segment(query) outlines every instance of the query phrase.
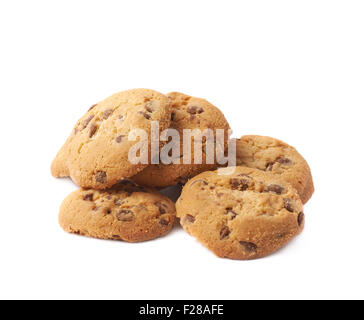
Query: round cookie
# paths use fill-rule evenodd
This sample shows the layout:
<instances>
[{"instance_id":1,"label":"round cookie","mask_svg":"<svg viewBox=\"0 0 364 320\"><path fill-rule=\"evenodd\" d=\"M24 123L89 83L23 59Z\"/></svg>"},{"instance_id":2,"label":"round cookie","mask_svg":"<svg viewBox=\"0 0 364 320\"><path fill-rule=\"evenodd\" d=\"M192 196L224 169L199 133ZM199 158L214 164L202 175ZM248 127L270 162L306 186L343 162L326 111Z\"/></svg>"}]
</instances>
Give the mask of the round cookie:
<instances>
[{"instance_id":1,"label":"round cookie","mask_svg":"<svg viewBox=\"0 0 364 320\"><path fill-rule=\"evenodd\" d=\"M244 166L270 172L278 175L284 180L290 183L297 191L304 205L309 200L314 192L314 186L310 168L305 159L298 153L296 149L279 140L269 137L254 135L249 135L236 139L237 153L237 166Z\"/></svg>"},{"instance_id":2,"label":"round cookie","mask_svg":"<svg viewBox=\"0 0 364 320\"><path fill-rule=\"evenodd\" d=\"M160 132L168 128L171 120L171 107L167 97L155 91L147 89L135 89L118 93L92 106L89 110L77 123L69 138L59 152L52 164L51 171L55 177L71 176L75 183L84 188L105 189L110 187L122 179L133 176L145 168L148 164L133 164L128 160L129 149L137 143L136 141L129 141L128 136L133 129L143 129L148 135L148 151L150 152L151 141L150 137L152 121L159 121Z\"/></svg>"},{"instance_id":3,"label":"round cookie","mask_svg":"<svg viewBox=\"0 0 364 320\"><path fill-rule=\"evenodd\" d=\"M206 100L190 96L176 92L172 92L167 95L171 102L172 108L172 117L171 128L176 129L180 135L181 157L183 154L183 129L199 129L203 132L206 129L212 129L214 132L214 137L216 142L216 129L223 129L225 133L224 149L227 149L228 136L230 127L222 112ZM165 165L163 163L156 165L151 165L131 179L138 184L151 187L162 188L179 184L187 183L188 179L206 170L213 170L217 168L217 164L207 164L206 157L206 142L202 140L202 164L182 164L182 156L180 159L181 163ZM192 163L194 158L194 141L191 144L191 155Z\"/></svg>"},{"instance_id":4,"label":"round cookie","mask_svg":"<svg viewBox=\"0 0 364 320\"><path fill-rule=\"evenodd\" d=\"M180 219L181 224L185 230L218 256L232 259L243 260L259 258L272 253L283 246L301 232L304 226L304 217L302 203L296 191L292 186L275 175L255 169L243 167L222 168L223 176L219 171L205 172L191 179L185 186L181 196L176 204L177 215ZM234 174L229 171L235 169Z\"/></svg>"},{"instance_id":5,"label":"round cookie","mask_svg":"<svg viewBox=\"0 0 364 320\"><path fill-rule=\"evenodd\" d=\"M154 190L144 188L140 187L129 181L125 180L110 189L103 191L80 189L70 194L63 202L60 209L59 220L60 225L66 232L78 234L96 238L105 239L123 240L129 242L138 242L150 240L166 235L174 226L176 216L175 205L169 198Z\"/></svg>"}]
</instances>

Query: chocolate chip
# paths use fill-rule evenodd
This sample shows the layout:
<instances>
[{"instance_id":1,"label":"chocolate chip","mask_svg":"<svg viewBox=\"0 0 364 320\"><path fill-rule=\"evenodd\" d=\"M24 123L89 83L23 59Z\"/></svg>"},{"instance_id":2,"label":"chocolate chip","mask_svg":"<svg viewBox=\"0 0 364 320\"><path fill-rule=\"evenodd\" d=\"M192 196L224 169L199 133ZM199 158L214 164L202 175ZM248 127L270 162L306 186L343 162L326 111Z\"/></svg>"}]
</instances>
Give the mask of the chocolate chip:
<instances>
[{"instance_id":1,"label":"chocolate chip","mask_svg":"<svg viewBox=\"0 0 364 320\"><path fill-rule=\"evenodd\" d=\"M191 114L200 114L205 111L204 110L204 109L198 106L190 106L187 108L187 112Z\"/></svg>"},{"instance_id":2,"label":"chocolate chip","mask_svg":"<svg viewBox=\"0 0 364 320\"><path fill-rule=\"evenodd\" d=\"M85 129L94 117L94 115L92 115L90 116L83 121L82 125L82 129Z\"/></svg>"},{"instance_id":3,"label":"chocolate chip","mask_svg":"<svg viewBox=\"0 0 364 320\"><path fill-rule=\"evenodd\" d=\"M240 185L239 180L239 179L234 178L230 180L230 184L232 185L233 189L238 189L239 185Z\"/></svg>"},{"instance_id":4,"label":"chocolate chip","mask_svg":"<svg viewBox=\"0 0 364 320\"><path fill-rule=\"evenodd\" d=\"M88 201L93 201L93 193L88 193L90 194L86 194L83 198L83 200Z\"/></svg>"},{"instance_id":5,"label":"chocolate chip","mask_svg":"<svg viewBox=\"0 0 364 320\"><path fill-rule=\"evenodd\" d=\"M106 120L112 115L114 111L111 109L107 109L109 110L104 111L103 115L103 119Z\"/></svg>"},{"instance_id":6,"label":"chocolate chip","mask_svg":"<svg viewBox=\"0 0 364 320\"><path fill-rule=\"evenodd\" d=\"M90 128L89 137L92 138L94 136L98 129L98 126L94 124L92 124Z\"/></svg>"},{"instance_id":7,"label":"chocolate chip","mask_svg":"<svg viewBox=\"0 0 364 320\"><path fill-rule=\"evenodd\" d=\"M122 238L118 235L113 235L111 236L115 239L120 239Z\"/></svg>"},{"instance_id":8,"label":"chocolate chip","mask_svg":"<svg viewBox=\"0 0 364 320\"><path fill-rule=\"evenodd\" d=\"M133 220L134 219L134 215L133 211L125 209L123 210L121 210L116 216L119 221L128 222Z\"/></svg>"},{"instance_id":9,"label":"chocolate chip","mask_svg":"<svg viewBox=\"0 0 364 320\"><path fill-rule=\"evenodd\" d=\"M144 116L147 120L150 120L151 118L151 116L145 112L143 112L139 111L138 114L140 114Z\"/></svg>"},{"instance_id":10,"label":"chocolate chip","mask_svg":"<svg viewBox=\"0 0 364 320\"><path fill-rule=\"evenodd\" d=\"M107 181L107 176L106 172L102 171L98 171L95 175L95 178L96 182L103 184Z\"/></svg>"},{"instance_id":11,"label":"chocolate chip","mask_svg":"<svg viewBox=\"0 0 364 320\"><path fill-rule=\"evenodd\" d=\"M304 213L302 212L300 212L298 216L298 224L300 227L303 222L304 220Z\"/></svg>"},{"instance_id":12,"label":"chocolate chip","mask_svg":"<svg viewBox=\"0 0 364 320\"><path fill-rule=\"evenodd\" d=\"M195 222L195 217L191 215L187 214L184 218L184 222L190 224Z\"/></svg>"},{"instance_id":13,"label":"chocolate chip","mask_svg":"<svg viewBox=\"0 0 364 320\"><path fill-rule=\"evenodd\" d=\"M293 204L291 199L287 198L285 198L284 201L284 208L290 212L294 212L294 209Z\"/></svg>"},{"instance_id":14,"label":"chocolate chip","mask_svg":"<svg viewBox=\"0 0 364 320\"><path fill-rule=\"evenodd\" d=\"M231 220L235 219L238 214L236 212L231 209L227 209L226 214L227 214L231 216Z\"/></svg>"},{"instance_id":15,"label":"chocolate chip","mask_svg":"<svg viewBox=\"0 0 364 320\"><path fill-rule=\"evenodd\" d=\"M165 220L166 219L161 219L159 222L160 224L164 226L168 226L169 225L169 221Z\"/></svg>"},{"instance_id":16,"label":"chocolate chip","mask_svg":"<svg viewBox=\"0 0 364 320\"><path fill-rule=\"evenodd\" d=\"M239 242L241 246L243 246L246 251L250 253L258 251L257 250L257 245L253 243L244 241L241 241Z\"/></svg>"},{"instance_id":17,"label":"chocolate chip","mask_svg":"<svg viewBox=\"0 0 364 320\"><path fill-rule=\"evenodd\" d=\"M230 231L229 227L226 226L222 228L220 232L220 240L222 240L226 238L230 235Z\"/></svg>"},{"instance_id":18,"label":"chocolate chip","mask_svg":"<svg viewBox=\"0 0 364 320\"><path fill-rule=\"evenodd\" d=\"M109 214L107 215L111 214L112 210L111 209L107 209L106 212L106 214Z\"/></svg>"},{"instance_id":19,"label":"chocolate chip","mask_svg":"<svg viewBox=\"0 0 364 320\"><path fill-rule=\"evenodd\" d=\"M152 104L153 103L149 102L145 105L145 110L146 108L147 112L151 113L155 111L152 109Z\"/></svg>"},{"instance_id":20,"label":"chocolate chip","mask_svg":"<svg viewBox=\"0 0 364 320\"><path fill-rule=\"evenodd\" d=\"M146 119L149 120L151 119L151 116L145 113L143 114Z\"/></svg>"},{"instance_id":21,"label":"chocolate chip","mask_svg":"<svg viewBox=\"0 0 364 320\"><path fill-rule=\"evenodd\" d=\"M273 184L268 186L268 192L272 192L277 194L280 195L281 195L284 190L285 189L281 186L276 184Z\"/></svg>"},{"instance_id":22,"label":"chocolate chip","mask_svg":"<svg viewBox=\"0 0 364 320\"><path fill-rule=\"evenodd\" d=\"M114 201L115 206L120 206L125 203L125 200L117 199Z\"/></svg>"},{"instance_id":23,"label":"chocolate chip","mask_svg":"<svg viewBox=\"0 0 364 320\"><path fill-rule=\"evenodd\" d=\"M250 183L251 183L248 179L242 178L232 178L230 181L230 183L232 187L232 189L237 190L244 191L249 188Z\"/></svg>"},{"instance_id":24,"label":"chocolate chip","mask_svg":"<svg viewBox=\"0 0 364 320\"><path fill-rule=\"evenodd\" d=\"M165 207L164 209L165 204L164 206L161 202L157 202L153 203L158 207L160 214L165 214L166 212Z\"/></svg>"},{"instance_id":25,"label":"chocolate chip","mask_svg":"<svg viewBox=\"0 0 364 320\"><path fill-rule=\"evenodd\" d=\"M124 138L125 138L125 135L121 135L119 136L114 140L118 143L121 143Z\"/></svg>"},{"instance_id":26,"label":"chocolate chip","mask_svg":"<svg viewBox=\"0 0 364 320\"><path fill-rule=\"evenodd\" d=\"M171 115L171 121L174 121L175 117L176 113L175 115L175 112L172 112Z\"/></svg>"},{"instance_id":27,"label":"chocolate chip","mask_svg":"<svg viewBox=\"0 0 364 320\"><path fill-rule=\"evenodd\" d=\"M266 167L266 171L272 171L273 170L274 162L269 162Z\"/></svg>"},{"instance_id":28,"label":"chocolate chip","mask_svg":"<svg viewBox=\"0 0 364 320\"><path fill-rule=\"evenodd\" d=\"M98 105L96 104L95 104L91 106L88 111L90 111L96 107Z\"/></svg>"},{"instance_id":29,"label":"chocolate chip","mask_svg":"<svg viewBox=\"0 0 364 320\"><path fill-rule=\"evenodd\" d=\"M275 161L281 164L288 164L292 163L291 159L283 157L281 157L279 158Z\"/></svg>"},{"instance_id":30,"label":"chocolate chip","mask_svg":"<svg viewBox=\"0 0 364 320\"><path fill-rule=\"evenodd\" d=\"M193 115L190 115L190 121L193 121L195 119L195 115L191 114Z\"/></svg>"},{"instance_id":31,"label":"chocolate chip","mask_svg":"<svg viewBox=\"0 0 364 320\"><path fill-rule=\"evenodd\" d=\"M284 164L291 164L292 162L293 161L289 159L284 157L280 157L278 158L273 162L269 162L266 167L266 171L272 171L275 163Z\"/></svg>"}]
</instances>

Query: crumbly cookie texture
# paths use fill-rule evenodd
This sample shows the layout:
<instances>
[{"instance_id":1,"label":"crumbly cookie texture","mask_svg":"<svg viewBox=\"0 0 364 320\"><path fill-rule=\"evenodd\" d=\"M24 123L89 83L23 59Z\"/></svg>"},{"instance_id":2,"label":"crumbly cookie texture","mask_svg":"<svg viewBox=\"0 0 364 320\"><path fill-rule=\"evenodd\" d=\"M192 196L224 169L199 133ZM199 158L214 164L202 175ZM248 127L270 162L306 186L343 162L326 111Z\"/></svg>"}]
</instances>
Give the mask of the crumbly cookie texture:
<instances>
[{"instance_id":1,"label":"crumbly cookie texture","mask_svg":"<svg viewBox=\"0 0 364 320\"><path fill-rule=\"evenodd\" d=\"M65 199L60 208L59 221L60 225L66 232L78 234L96 238L105 239L123 240L129 242L138 242L150 240L166 235L174 226L176 217L175 204L167 197L157 191L138 186L130 181L125 180L116 185L112 188L104 191L80 189L72 193Z\"/></svg>"},{"instance_id":2,"label":"crumbly cookie texture","mask_svg":"<svg viewBox=\"0 0 364 320\"><path fill-rule=\"evenodd\" d=\"M253 135L249 135L236 139L237 145L237 165L253 168L279 175L282 179L290 183L297 191L304 205L314 194L314 186L310 168L306 161L298 152L295 148L279 140L269 137Z\"/></svg>"},{"instance_id":3,"label":"crumbly cookie texture","mask_svg":"<svg viewBox=\"0 0 364 320\"><path fill-rule=\"evenodd\" d=\"M135 175L147 166L146 164L133 164L128 160L129 149L138 141L129 141L128 136L133 129L143 129L148 134L149 152L150 146L151 121L159 121L160 133L169 127L171 119L171 106L167 97L155 91L147 89L133 89L116 94L90 107L89 111L78 121L71 134L59 152L52 164L51 171L54 177L71 177L75 183L84 188L105 189L112 186L122 179Z\"/></svg>"},{"instance_id":4,"label":"crumbly cookie texture","mask_svg":"<svg viewBox=\"0 0 364 320\"><path fill-rule=\"evenodd\" d=\"M180 142L181 150L181 157L183 154L183 129L199 129L202 131L206 129L212 129L214 132L214 137L216 142L216 130L221 129L225 131L224 152L227 147L228 135L230 127L222 112L206 100L175 92L167 94L172 106L171 128L177 130L181 138ZM151 165L133 178L136 183L151 187L163 188L178 184L185 184L191 178L204 171L213 170L217 167L215 156L215 163L209 165L206 160L206 142L202 140L202 164L193 164L194 154L194 138L191 147L191 154L192 164L182 164L182 157L180 158L181 164L165 164Z\"/></svg>"},{"instance_id":5,"label":"crumbly cookie texture","mask_svg":"<svg viewBox=\"0 0 364 320\"><path fill-rule=\"evenodd\" d=\"M233 259L243 260L260 258L272 253L286 244L302 231L304 224L304 216L302 203L295 189L288 183L281 179L276 175L255 169L242 167L219 169L225 174L220 174L216 171L212 172L205 172L191 179L185 186L181 196L176 204L177 214L184 229L191 235L195 237L205 246L218 256ZM234 174L229 171L235 169Z\"/></svg>"}]
</instances>

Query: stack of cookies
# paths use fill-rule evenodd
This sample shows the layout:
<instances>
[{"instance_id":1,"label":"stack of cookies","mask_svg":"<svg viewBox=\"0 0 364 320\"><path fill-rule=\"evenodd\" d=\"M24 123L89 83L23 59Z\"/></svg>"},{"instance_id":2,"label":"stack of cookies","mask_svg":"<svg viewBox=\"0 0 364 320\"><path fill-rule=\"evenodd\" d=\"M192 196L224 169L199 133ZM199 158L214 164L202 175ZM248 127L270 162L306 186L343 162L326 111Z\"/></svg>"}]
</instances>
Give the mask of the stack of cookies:
<instances>
[{"instance_id":1,"label":"stack of cookies","mask_svg":"<svg viewBox=\"0 0 364 320\"><path fill-rule=\"evenodd\" d=\"M304 226L303 206L312 196L314 189L310 168L302 156L292 147L281 141L272 138L259 136L246 136L232 141L236 143L236 166L221 166L216 159L211 162L206 155L206 141L202 141L202 163L190 163L153 164L152 123L157 122L159 136L168 128L180 134L179 149L184 151L183 131L187 129L224 131L223 151L228 151L230 127L221 111L205 100L174 92L166 95L147 89L135 89L118 93L90 107L86 114L77 122L71 134L53 161L51 170L54 177L69 177L81 188L68 196L61 205L59 219L61 227L68 232L103 239L112 239L133 242L147 241L166 235L179 221L183 228L219 257L245 260L266 256L283 246L301 232ZM158 190L179 184L184 186L181 195L175 203ZM132 161L129 151L143 141L148 162ZM146 134L145 139L130 139L130 133L142 129ZM158 150L164 145L162 141Z\"/></svg>"}]
</instances>

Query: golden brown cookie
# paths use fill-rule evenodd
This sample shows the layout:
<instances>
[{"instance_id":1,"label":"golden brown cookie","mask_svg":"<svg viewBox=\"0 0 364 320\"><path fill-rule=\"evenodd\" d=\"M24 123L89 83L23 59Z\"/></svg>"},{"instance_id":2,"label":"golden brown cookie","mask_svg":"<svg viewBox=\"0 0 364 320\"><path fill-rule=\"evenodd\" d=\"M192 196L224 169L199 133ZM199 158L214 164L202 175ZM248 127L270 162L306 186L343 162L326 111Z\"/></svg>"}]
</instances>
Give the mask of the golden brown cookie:
<instances>
[{"instance_id":1,"label":"golden brown cookie","mask_svg":"<svg viewBox=\"0 0 364 320\"><path fill-rule=\"evenodd\" d=\"M212 129L214 132L214 137L216 142L216 129L223 129L225 133L224 149L227 148L229 125L221 111L206 100L190 96L176 92L172 92L167 95L171 102L172 106L172 117L171 128L176 129L181 137L180 144L182 157L183 151L183 129L199 129L202 131L206 129ZM167 165L161 164L155 165L151 165L145 169L139 174L132 178L138 184L151 187L163 188L178 184L184 184L190 178L206 170L212 170L217 167L216 160L214 164L208 164L206 160L206 144L204 140L202 143L202 164L187 164L171 164ZM194 159L194 142L192 145L191 159Z\"/></svg>"},{"instance_id":2,"label":"golden brown cookie","mask_svg":"<svg viewBox=\"0 0 364 320\"><path fill-rule=\"evenodd\" d=\"M84 188L107 189L122 179L131 177L145 168L148 164L132 164L128 158L130 148L135 145L137 141L129 141L128 136L133 129L143 129L148 135L148 144L150 153L150 143L151 121L159 121L160 132L168 128L171 120L171 107L167 97L155 91L147 89L135 89L118 93L92 106L89 110L77 123L73 131L53 162L51 170L54 177L62 177L71 176L75 183Z\"/></svg>"},{"instance_id":3,"label":"golden brown cookie","mask_svg":"<svg viewBox=\"0 0 364 320\"><path fill-rule=\"evenodd\" d=\"M60 225L66 232L78 234L96 238L105 239L123 240L129 242L138 242L150 240L166 235L174 226L176 216L175 205L169 198L154 190L144 188L136 185L130 181L124 180L110 189L102 191L80 189L72 193L65 199L60 208L59 221Z\"/></svg>"},{"instance_id":4,"label":"golden brown cookie","mask_svg":"<svg viewBox=\"0 0 364 320\"><path fill-rule=\"evenodd\" d=\"M259 258L270 254L283 246L301 232L304 226L304 217L302 203L296 191L291 185L272 173L268 173L255 169L243 167L236 167L234 173L230 173L231 168L220 169L226 174L220 175L218 171L210 172L205 172L191 179L185 186L181 196L176 204L177 214L184 229L191 235L195 237L205 246L220 257L243 260Z\"/></svg>"},{"instance_id":5,"label":"golden brown cookie","mask_svg":"<svg viewBox=\"0 0 364 320\"><path fill-rule=\"evenodd\" d=\"M300 155L296 149L281 141L270 137L252 135L248 135L236 140L237 144L237 166L244 166L270 172L278 175L284 180L290 183L297 191L304 205L309 200L314 192L314 186L310 168L305 159Z\"/></svg>"}]
</instances>

